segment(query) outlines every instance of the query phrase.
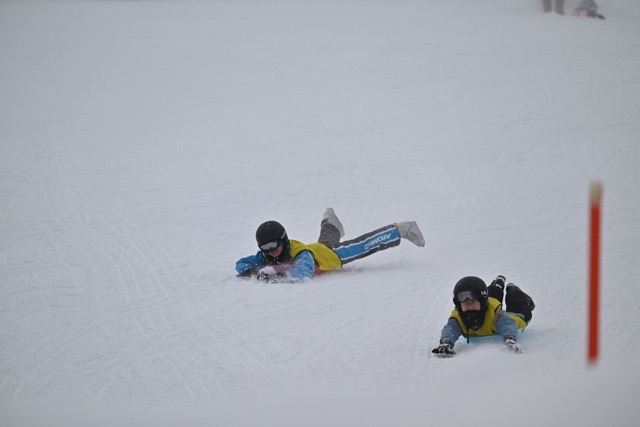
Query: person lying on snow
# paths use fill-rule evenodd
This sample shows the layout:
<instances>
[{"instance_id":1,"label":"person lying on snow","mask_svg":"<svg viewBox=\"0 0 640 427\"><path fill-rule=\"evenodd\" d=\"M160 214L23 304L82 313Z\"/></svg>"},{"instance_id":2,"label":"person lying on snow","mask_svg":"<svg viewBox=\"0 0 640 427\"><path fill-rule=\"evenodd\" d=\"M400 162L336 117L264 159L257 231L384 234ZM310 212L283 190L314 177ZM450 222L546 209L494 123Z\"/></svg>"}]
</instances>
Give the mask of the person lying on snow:
<instances>
[{"instance_id":1,"label":"person lying on snow","mask_svg":"<svg viewBox=\"0 0 640 427\"><path fill-rule=\"evenodd\" d=\"M462 278L456 283L453 293L453 302L455 307L441 333L440 344L431 351L439 356L450 356L455 354L454 344L462 334L469 341L470 336L479 336L500 335L508 349L519 354L521 349L516 340L518 329L522 330L527 326L532 317L532 312L535 307L533 300L517 286L512 283L506 284L506 306L504 312L502 308L502 302L505 290L505 277L500 275L487 287L483 280L477 277L470 276Z\"/></svg>"},{"instance_id":2,"label":"person lying on snow","mask_svg":"<svg viewBox=\"0 0 640 427\"><path fill-rule=\"evenodd\" d=\"M327 208L322 216L320 234L317 243L306 244L296 240L290 240L284 227L276 221L268 221L261 224L256 231L256 240L260 250L256 254L239 259L235 266L239 277L254 277L265 282L280 281L297 281L311 277L320 272L340 269L343 265L385 249L399 245L403 238L421 247L425 245L422 233L415 221L399 222L385 226L350 240L341 242L340 239L345 236L343 226L332 208Z\"/></svg>"}]
</instances>

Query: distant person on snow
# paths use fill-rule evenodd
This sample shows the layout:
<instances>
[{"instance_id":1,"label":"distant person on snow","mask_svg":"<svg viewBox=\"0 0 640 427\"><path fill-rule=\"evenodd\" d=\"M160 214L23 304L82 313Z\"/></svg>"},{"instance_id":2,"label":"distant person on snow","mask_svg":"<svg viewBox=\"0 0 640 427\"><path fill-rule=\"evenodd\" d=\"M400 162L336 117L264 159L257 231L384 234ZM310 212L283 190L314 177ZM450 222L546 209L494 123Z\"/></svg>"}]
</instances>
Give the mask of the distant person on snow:
<instances>
[{"instance_id":1,"label":"distant person on snow","mask_svg":"<svg viewBox=\"0 0 640 427\"><path fill-rule=\"evenodd\" d=\"M547 12L551 12L552 10L552 3L554 3L555 8L555 12L561 15L565 14L564 13L564 0L542 0L543 4L543 9L545 13Z\"/></svg>"},{"instance_id":2,"label":"distant person on snow","mask_svg":"<svg viewBox=\"0 0 640 427\"><path fill-rule=\"evenodd\" d=\"M578 7L574 10L574 14L578 16L590 17L594 18L605 19L605 17L598 13L598 7L597 3L593 0L582 0Z\"/></svg>"},{"instance_id":3,"label":"distant person on snow","mask_svg":"<svg viewBox=\"0 0 640 427\"><path fill-rule=\"evenodd\" d=\"M318 272L335 270L339 269L345 264L370 255L376 252L399 245L403 237L418 246L424 246L425 242L421 231L415 221L401 222L385 226L351 240L339 242L344 235L344 227L332 208L327 208L322 216L320 234L317 243L306 244L296 240L290 240L283 226L275 221L267 221L260 225L255 233L259 252L253 255L239 259L235 267L239 277L254 277L265 282L295 281L314 276Z\"/></svg>"},{"instance_id":4,"label":"distant person on snow","mask_svg":"<svg viewBox=\"0 0 640 427\"><path fill-rule=\"evenodd\" d=\"M518 287L512 283L506 284L506 309L502 310L502 302L505 290L505 276L498 275L488 288L482 279L471 276L460 279L454 287L453 300L455 307L442 331L439 346L431 351L437 355L445 357L455 355L454 344L462 334L469 341L470 336L479 336L500 335L509 350L518 353L522 351L516 341L518 329L524 329L532 317L532 312L535 307L532 299Z\"/></svg>"}]
</instances>

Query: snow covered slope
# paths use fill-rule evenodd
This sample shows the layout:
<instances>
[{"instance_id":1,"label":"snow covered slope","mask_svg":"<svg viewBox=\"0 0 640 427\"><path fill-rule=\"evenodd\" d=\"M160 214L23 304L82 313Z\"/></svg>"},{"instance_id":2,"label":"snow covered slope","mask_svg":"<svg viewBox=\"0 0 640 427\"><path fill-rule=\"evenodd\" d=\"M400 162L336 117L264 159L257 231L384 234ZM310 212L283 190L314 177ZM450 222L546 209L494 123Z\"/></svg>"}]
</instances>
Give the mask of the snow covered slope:
<instances>
[{"instance_id":1,"label":"snow covered slope","mask_svg":"<svg viewBox=\"0 0 640 427\"><path fill-rule=\"evenodd\" d=\"M204 403L218 421L272 420L259 407L280 407L290 422L304 422L317 401L384 423L406 415L408 422L451 420L462 400L466 408L494 407L506 423L555 424L568 419L590 425L626 425L630 420L630 396L640 377L634 358L639 349L640 254L640 4L634 0L600 0L604 21L542 13L534 0L362 1L263 1L199 2L0 2L0 402L25 410L0 411L0 423L24 424L36 401L61 405L92 404L102 408L120 404ZM317 238L321 213L333 206L351 238L394 221L417 219L428 243L424 249L407 243L302 284L263 285L234 278L235 259L255 252L254 228L268 218L283 222L292 238L310 242ZM533 321L520 340L526 351L521 356L507 355L493 338L457 344L458 357L444 361L429 357L450 310L452 285L463 275L477 275L489 281L499 273L525 288L537 302ZM604 182L602 363L596 370L585 369L588 185L594 178ZM364 392L382 405L344 404ZM329 413L315 405L320 420ZM487 415L486 426L501 421Z\"/></svg>"}]
</instances>

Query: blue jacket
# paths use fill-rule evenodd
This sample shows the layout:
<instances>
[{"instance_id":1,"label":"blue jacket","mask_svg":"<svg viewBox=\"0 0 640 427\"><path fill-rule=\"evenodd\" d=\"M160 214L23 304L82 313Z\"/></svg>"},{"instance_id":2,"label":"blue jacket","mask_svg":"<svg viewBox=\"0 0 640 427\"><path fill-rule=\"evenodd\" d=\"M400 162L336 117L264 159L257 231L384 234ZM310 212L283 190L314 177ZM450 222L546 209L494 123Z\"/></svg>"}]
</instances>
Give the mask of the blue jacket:
<instances>
[{"instance_id":1,"label":"blue jacket","mask_svg":"<svg viewBox=\"0 0 640 427\"><path fill-rule=\"evenodd\" d=\"M304 250L295 257L290 265L286 266L286 270L284 273L289 281L298 281L307 278L313 277L315 273L315 261L310 251ZM237 261L235 266L237 273L241 273L249 269L259 269L268 265L267 264L262 254L259 250L255 255L251 255L240 259Z\"/></svg>"}]
</instances>

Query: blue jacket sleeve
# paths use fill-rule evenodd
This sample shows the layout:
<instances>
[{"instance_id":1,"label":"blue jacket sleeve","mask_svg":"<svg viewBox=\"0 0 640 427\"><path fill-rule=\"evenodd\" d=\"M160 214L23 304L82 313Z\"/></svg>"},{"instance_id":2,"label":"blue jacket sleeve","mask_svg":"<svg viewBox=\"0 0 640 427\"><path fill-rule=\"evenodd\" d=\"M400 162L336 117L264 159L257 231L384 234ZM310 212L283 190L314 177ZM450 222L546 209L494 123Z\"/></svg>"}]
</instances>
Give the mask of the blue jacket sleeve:
<instances>
[{"instance_id":1,"label":"blue jacket sleeve","mask_svg":"<svg viewBox=\"0 0 640 427\"><path fill-rule=\"evenodd\" d=\"M495 327L496 333L504 338L508 336L517 337L517 328L515 320L508 314L500 309L496 311Z\"/></svg>"},{"instance_id":2,"label":"blue jacket sleeve","mask_svg":"<svg viewBox=\"0 0 640 427\"><path fill-rule=\"evenodd\" d=\"M457 321L453 318L449 318L448 322L446 324L443 328L441 332L441 342L443 339L447 339L451 341L451 343L455 343L459 338L463 334L459 326Z\"/></svg>"},{"instance_id":3,"label":"blue jacket sleeve","mask_svg":"<svg viewBox=\"0 0 640 427\"><path fill-rule=\"evenodd\" d=\"M255 255L251 255L240 259L236 262L235 268L237 273L241 273L253 268L263 268L266 264L262 255L261 252L257 252Z\"/></svg>"},{"instance_id":4,"label":"blue jacket sleeve","mask_svg":"<svg viewBox=\"0 0 640 427\"><path fill-rule=\"evenodd\" d=\"M307 278L313 277L315 270L315 261L310 251L306 250L299 253L295 258L291 266L287 271L288 278L292 281L298 281Z\"/></svg>"}]
</instances>

